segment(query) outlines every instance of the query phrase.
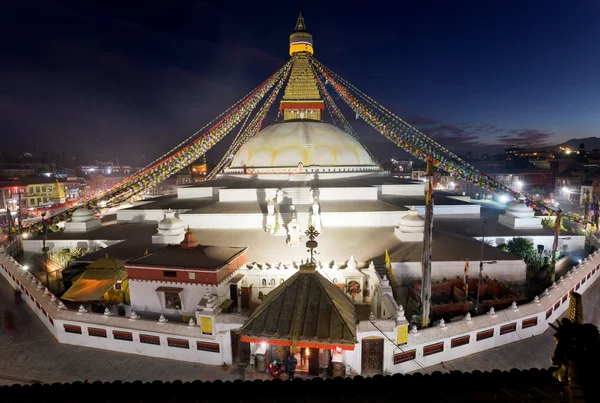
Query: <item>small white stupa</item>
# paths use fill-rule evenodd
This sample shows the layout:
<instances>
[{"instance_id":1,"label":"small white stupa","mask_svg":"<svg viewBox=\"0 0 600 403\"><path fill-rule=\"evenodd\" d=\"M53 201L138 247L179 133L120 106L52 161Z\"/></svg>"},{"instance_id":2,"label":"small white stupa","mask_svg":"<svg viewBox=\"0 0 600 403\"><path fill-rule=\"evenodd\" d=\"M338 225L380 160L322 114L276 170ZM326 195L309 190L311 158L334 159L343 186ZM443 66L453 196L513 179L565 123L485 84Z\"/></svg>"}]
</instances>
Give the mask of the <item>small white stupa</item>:
<instances>
[{"instance_id":1,"label":"small white stupa","mask_svg":"<svg viewBox=\"0 0 600 403\"><path fill-rule=\"evenodd\" d=\"M403 242L419 242L423 241L423 237L425 222L423 218L418 215L418 211L414 208L411 208L406 215L401 218L398 227L394 231L397 238Z\"/></svg>"},{"instance_id":2,"label":"small white stupa","mask_svg":"<svg viewBox=\"0 0 600 403\"><path fill-rule=\"evenodd\" d=\"M509 227L517 229L543 229L542 221L542 217L536 217L533 210L526 206L524 196L518 201L516 200L511 203L506 210L505 214L499 216L498 222Z\"/></svg>"},{"instance_id":3,"label":"small white stupa","mask_svg":"<svg viewBox=\"0 0 600 403\"><path fill-rule=\"evenodd\" d=\"M95 217L94 212L86 208L80 208L74 211L70 221L65 223L65 232L87 232L97 228L101 226L101 221Z\"/></svg>"},{"instance_id":4,"label":"small white stupa","mask_svg":"<svg viewBox=\"0 0 600 403\"><path fill-rule=\"evenodd\" d=\"M165 213L165 218L158 223L158 233L152 236L152 243L157 244L180 244L184 239L186 230L183 222L179 218L175 216L175 212L169 209Z\"/></svg>"}]
</instances>

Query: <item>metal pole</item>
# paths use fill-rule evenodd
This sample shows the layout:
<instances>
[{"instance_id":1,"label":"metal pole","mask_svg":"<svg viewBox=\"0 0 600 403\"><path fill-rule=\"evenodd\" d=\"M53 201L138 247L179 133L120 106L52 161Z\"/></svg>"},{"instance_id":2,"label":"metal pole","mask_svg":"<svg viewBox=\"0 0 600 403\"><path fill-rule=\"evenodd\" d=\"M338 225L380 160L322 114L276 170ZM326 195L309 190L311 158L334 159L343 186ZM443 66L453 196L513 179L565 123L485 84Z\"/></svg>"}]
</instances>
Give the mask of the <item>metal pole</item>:
<instances>
[{"instance_id":1,"label":"metal pole","mask_svg":"<svg viewBox=\"0 0 600 403\"><path fill-rule=\"evenodd\" d=\"M480 289L483 270L483 254L484 248L485 232L485 224L488 222L484 221L482 223L482 232L481 247L481 251L479 271L478 286L477 291L476 308L476 312L474 313L478 314L479 312Z\"/></svg>"}]
</instances>

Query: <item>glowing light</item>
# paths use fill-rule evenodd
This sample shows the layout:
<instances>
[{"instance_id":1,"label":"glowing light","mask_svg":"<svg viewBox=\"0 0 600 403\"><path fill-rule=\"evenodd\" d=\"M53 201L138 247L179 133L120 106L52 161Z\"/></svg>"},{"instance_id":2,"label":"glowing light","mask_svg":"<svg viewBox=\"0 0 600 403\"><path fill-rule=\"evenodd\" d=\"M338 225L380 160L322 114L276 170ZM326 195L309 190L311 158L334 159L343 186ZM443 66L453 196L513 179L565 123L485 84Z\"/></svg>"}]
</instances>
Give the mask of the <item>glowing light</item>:
<instances>
[{"instance_id":1,"label":"glowing light","mask_svg":"<svg viewBox=\"0 0 600 403\"><path fill-rule=\"evenodd\" d=\"M562 189L565 193L569 193L570 192L568 188L567 187L563 187L563 189Z\"/></svg>"},{"instance_id":2,"label":"glowing light","mask_svg":"<svg viewBox=\"0 0 600 403\"><path fill-rule=\"evenodd\" d=\"M500 203L507 203L509 199L508 196L504 195L501 195L499 198Z\"/></svg>"},{"instance_id":3,"label":"glowing light","mask_svg":"<svg viewBox=\"0 0 600 403\"><path fill-rule=\"evenodd\" d=\"M25 271L27 271L29 268L29 266L27 265L23 265L22 269Z\"/></svg>"},{"instance_id":4,"label":"glowing light","mask_svg":"<svg viewBox=\"0 0 600 403\"><path fill-rule=\"evenodd\" d=\"M266 342L261 342L261 347L266 348L267 344Z\"/></svg>"},{"instance_id":5,"label":"glowing light","mask_svg":"<svg viewBox=\"0 0 600 403\"><path fill-rule=\"evenodd\" d=\"M306 348L305 350L305 354L307 357L310 356L310 352L309 348Z\"/></svg>"},{"instance_id":6,"label":"glowing light","mask_svg":"<svg viewBox=\"0 0 600 403\"><path fill-rule=\"evenodd\" d=\"M343 351L341 347L337 346L335 349L335 351L337 354L341 354L342 352Z\"/></svg>"},{"instance_id":7,"label":"glowing light","mask_svg":"<svg viewBox=\"0 0 600 403\"><path fill-rule=\"evenodd\" d=\"M579 259L578 262L579 263L581 264L582 263L582 259Z\"/></svg>"}]
</instances>

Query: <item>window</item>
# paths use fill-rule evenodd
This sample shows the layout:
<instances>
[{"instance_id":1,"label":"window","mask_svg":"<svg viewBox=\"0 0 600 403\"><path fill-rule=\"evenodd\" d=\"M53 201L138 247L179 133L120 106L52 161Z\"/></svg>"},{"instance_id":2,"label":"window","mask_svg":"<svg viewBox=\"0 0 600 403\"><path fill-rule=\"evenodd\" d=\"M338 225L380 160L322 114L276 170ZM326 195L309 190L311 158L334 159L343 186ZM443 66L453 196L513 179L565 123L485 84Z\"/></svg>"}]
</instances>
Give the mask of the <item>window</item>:
<instances>
[{"instance_id":1,"label":"window","mask_svg":"<svg viewBox=\"0 0 600 403\"><path fill-rule=\"evenodd\" d=\"M82 331L80 326L79 326L64 324L64 329L66 333L81 334L82 334Z\"/></svg>"},{"instance_id":2,"label":"window","mask_svg":"<svg viewBox=\"0 0 600 403\"><path fill-rule=\"evenodd\" d=\"M129 341L133 341L133 338L132 333L128 332L120 331L113 330L113 335L114 339L119 340Z\"/></svg>"},{"instance_id":3,"label":"window","mask_svg":"<svg viewBox=\"0 0 600 403\"><path fill-rule=\"evenodd\" d=\"M465 335L467 336L459 337L455 338L451 340L451 348L455 348L464 345L469 344L470 339L470 335Z\"/></svg>"},{"instance_id":4,"label":"window","mask_svg":"<svg viewBox=\"0 0 600 403\"><path fill-rule=\"evenodd\" d=\"M188 272L188 275L189 279L193 279L191 280L195 279L195 273L190 272L189 274Z\"/></svg>"},{"instance_id":5,"label":"window","mask_svg":"<svg viewBox=\"0 0 600 403\"><path fill-rule=\"evenodd\" d=\"M532 317L534 318L524 319L522 322L522 329L529 328L527 327L532 327L537 325L537 317Z\"/></svg>"},{"instance_id":6,"label":"window","mask_svg":"<svg viewBox=\"0 0 600 403\"><path fill-rule=\"evenodd\" d=\"M167 342L168 346L173 347L189 349L189 341L185 339L169 338L167 338Z\"/></svg>"},{"instance_id":7,"label":"window","mask_svg":"<svg viewBox=\"0 0 600 403\"><path fill-rule=\"evenodd\" d=\"M433 355L434 354L438 353L443 352L444 348L444 344L445 343L442 342L434 344L427 346L426 345L423 349L423 356Z\"/></svg>"},{"instance_id":8,"label":"window","mask_svg":"<svg viewBox=\"0 0 600 403\"><path fill-rule=\"evenodd\" d=\"M197 350L210 352L219 353L220 351L220 345L217 343L209 343L205 342L197 341Z\"/></svg>"},{"instance_id":9,"label":"window","mask_svg":"<svg viewBox=\"0 0 600 403\"><path fill-rule=\"evenodd\" d=\"M35 188L35 193L38 194L40 193L40 188L41 187L37 186Z\"/></svg>"},{"instance_id":10,"label":"window","mask_svg":"<svg viewBox=\"0 0 600 403\"><path fill-rule=\"evenodd\" d=\"M167 309L171 309L180 310L182 305L180 296L178 292L171 292L165 291L164 293L165 307Z\"/></svg>"},{"instance_id":11,"label":"window","mask_svg":"<svg viewBox=\"0 0 600 403\"><path fill-rule=\"evenodd\" d=\"M399 353L394 354L393 358L394 360L394 365L413 360L416 358L416 350L410 350L410 351Z\"/></svg>"},{"instance_id":12,"label":"window","mask_svg":"<svg viewBox=\"0 0 600 403\"><path fill-rule=\"evenodd\" d=\"M551 316L553 312L553 308L550 308L546 313L546 319L547 319Z\"/></svg>"},{"instance_id":13,"label":"window","mask_svg":"<svg viewBox=\"0 0 600 403\"><path fill-rule=\"evenodd\" d=\"M489 329L489 330L478 332L476 336L476 340L479 341L494 337L494 329Z\"/></svg>"},{"instance_id":14,"label":"window","mask_svg":"<svg viewBox=\"0 0 600 403\"><path fill-rule=\"evenodd\" d=\"M159 336L150 335L140 334L140 343L158 345L160 345L160 340Z\"/></svg>"},{"instance_id":15,"label":"window","mask_svg":"<svg viewBox=\"0 0 600 403\"><path fill-rule=\"evenodd\" d=\"M163 276L166 277L176 278L177 276L177 272L175 271L163 271Z\"/></svg>"},{"instance_id":16,"label":"window","mask_svg":"<svg viewBox=\"0 0 600 403\"><path fill-rule=\"evenodd\" d=\"M92 327L88 328L88 334L91 336L105 338L107 338L107 334L106 329L94 328L90 328Z\"/></svg>"},{"instance_id":17,"label":"window","mask_svg":"<svg viewBox=\"0 0 600 403\"><path fill-rule=\"evenodd\" d=\"M500 328L500 335L502 335L516 331L516 323L510 323L512 324L505 325Z\"/></svg>"}]
</instances>

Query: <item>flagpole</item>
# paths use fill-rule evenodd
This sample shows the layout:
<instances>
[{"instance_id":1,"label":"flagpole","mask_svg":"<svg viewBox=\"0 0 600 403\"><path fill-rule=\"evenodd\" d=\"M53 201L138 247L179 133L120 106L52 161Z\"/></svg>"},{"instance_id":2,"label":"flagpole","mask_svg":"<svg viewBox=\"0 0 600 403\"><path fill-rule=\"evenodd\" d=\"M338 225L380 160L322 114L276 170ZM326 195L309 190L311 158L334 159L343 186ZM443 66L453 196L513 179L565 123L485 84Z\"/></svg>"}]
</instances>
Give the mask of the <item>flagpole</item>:
<instances>
[{"instance_id":1,"label":"flagpole","mask_svg":"<svg viewBox=\"0 0 600 403\"><path fill-rule=\"evenodd\" d=\"M428 187L425 211L425 228L424 232L422 256L421 255L422 275L421 300L422 309L421 326L423 328L427 327L429 323L429 319L431 303L431 275L432 253L432 239L433 217L433 186L432 182L433 174L433 163L428 159L426 175L428 179Z\"/></svg>"}]
</instances>

